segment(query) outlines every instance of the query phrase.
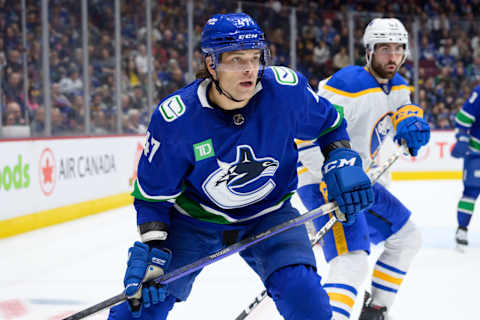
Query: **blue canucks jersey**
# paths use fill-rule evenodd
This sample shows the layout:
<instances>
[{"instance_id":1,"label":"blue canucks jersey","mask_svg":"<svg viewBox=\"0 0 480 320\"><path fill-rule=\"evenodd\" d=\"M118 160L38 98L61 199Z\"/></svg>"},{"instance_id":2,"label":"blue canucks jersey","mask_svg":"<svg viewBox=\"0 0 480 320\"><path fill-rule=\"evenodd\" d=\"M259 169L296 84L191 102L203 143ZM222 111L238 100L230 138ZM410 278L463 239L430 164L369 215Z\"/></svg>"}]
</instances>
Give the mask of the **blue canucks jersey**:
<instances>
[{"instance_id":1,"label":"blue canucks jersey","mask_svg":"<svg viewBox=\"0 0 480 320\"><path fill-rule=\"evenodd\" d=\"M210 79L197 80L162 100L157 106L148 128L144 151L139 162L138 175L133 192L134 198L155 203L137 210L137 224L155 221L169 223L169 213L172 205L178 212L196 219L221 224L240 223L269 213L281 207L297 187L296 165L298 154L294 138L313 140L321 147L331 142L348 138L344 118L328 101L320 97L310 88L306 79L300 74L286 67L269 67L256 87L256 92L244 108L228 111L216 107L208 100L208 91L211 85Z\"/></svg>"},{"instance_id":2,"label":"blue canucks jersey","mask_svg":"<svg viewBox=\"0 0 480 320\"><path fill-rule=\"evenodd\" d=\"M480 86L475 87L468 100L464 104L457 114L456 117L456 121L455 125L456 129L465 131L470 135L470 139L469 144L471 149L476 152L480 152L480 121L478 121L480 114Z\"/></svg>"}]
</instances>

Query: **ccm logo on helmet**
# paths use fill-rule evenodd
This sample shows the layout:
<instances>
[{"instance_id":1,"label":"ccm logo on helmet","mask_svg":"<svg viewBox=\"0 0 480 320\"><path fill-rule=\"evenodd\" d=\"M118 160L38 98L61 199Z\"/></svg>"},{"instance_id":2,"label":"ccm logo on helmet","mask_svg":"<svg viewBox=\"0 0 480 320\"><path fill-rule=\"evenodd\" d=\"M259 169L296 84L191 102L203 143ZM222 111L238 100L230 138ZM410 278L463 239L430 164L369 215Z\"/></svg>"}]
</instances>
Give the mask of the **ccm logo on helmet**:
<instances>
[{"instance_id":1,"label":"ccm logo on helmet","mask_svg":"<svg viewBox=\"0 0 480 320\"><path fill-rule=\"evenodd\" d=\"M240 40L245 39L254 39L258 37L258 35L256 34L246 34L242 35L242 34L238 36L239 41Z\"/></svg>"},{"instance_id":2,"label":"ccm logo on helmet","mask_svg":"<svg viewBox=\"0 0 480 320\"><path fill-rule=\"evenodd\" d=\"M356 158L354 157L350 159L345 159L345 158L333 161L327 164L324 168L324 174L328 173L331 170L335 168L340 168L346 166L354 166L355 164Z\"/></svg>"}]
</instances>

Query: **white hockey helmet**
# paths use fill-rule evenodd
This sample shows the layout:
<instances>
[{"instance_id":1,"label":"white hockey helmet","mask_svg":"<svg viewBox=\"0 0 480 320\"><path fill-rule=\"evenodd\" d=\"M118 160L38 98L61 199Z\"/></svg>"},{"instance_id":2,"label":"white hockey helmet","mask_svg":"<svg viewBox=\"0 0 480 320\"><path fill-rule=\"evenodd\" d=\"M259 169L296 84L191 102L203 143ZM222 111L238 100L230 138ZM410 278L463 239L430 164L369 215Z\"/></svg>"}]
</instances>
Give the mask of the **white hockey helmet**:
<instances>
[{"instance_id":1,"label":"white hockey helmet","mask_svg":"<svg viewBox=\"0 0 480 320\"><path fill-rule=\"evenodd\" d=\"M366 50L366 55L367 65L370 66L372 55L376 44L381 43L400 43L405 45L404 57L401 62L402 65L409 54L409 38L408 33L402 22L395 18L375 18L366 27L363 37L363 43Z\"/></svg>"}]
</instances>

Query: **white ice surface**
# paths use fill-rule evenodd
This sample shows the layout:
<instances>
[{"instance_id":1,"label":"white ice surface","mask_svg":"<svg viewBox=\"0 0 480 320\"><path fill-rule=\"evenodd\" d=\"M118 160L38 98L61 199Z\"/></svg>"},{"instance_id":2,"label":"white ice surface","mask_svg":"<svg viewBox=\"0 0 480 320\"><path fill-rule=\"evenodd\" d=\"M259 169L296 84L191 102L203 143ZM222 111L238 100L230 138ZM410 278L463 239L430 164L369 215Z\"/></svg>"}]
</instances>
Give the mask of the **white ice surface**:
<instances>
[{"instance_id":1,"label":"white ice surface","mask_svg":"<svg viewBox=\"0 0 480 320\"><path fill-rule=\"evenodd\" d=\"M133 208L127 207L5 239L0 240L0 319L45 320L61 319L70 312L77 311L120 293L128 248L137 238ZM413 264L402 286L392 312L395 320L417 319L480 320L478 290L480 286L480 223L474 215L469 232L470 246L468 252L462 254L454 250L453 238L456 225L456 204L461 193L461 181L412 181L408 182L394 182L390 190L413 211L413 218L423 233L423 247ZM233 320L263 289L262 283L237 254L205 268L197 279L188 302L177 303L168 319L179 320L190 319ZM253 312L249 319L281 319L270 300ZM320 274L325 274L328 269L320 252L317 260ZM106 313L93 316L88 319L106 319ZM371 261L379 253L381 246L373 250ZM354 318L358 315L360 303L356 303Z\"/></svg>"}]
</instances>

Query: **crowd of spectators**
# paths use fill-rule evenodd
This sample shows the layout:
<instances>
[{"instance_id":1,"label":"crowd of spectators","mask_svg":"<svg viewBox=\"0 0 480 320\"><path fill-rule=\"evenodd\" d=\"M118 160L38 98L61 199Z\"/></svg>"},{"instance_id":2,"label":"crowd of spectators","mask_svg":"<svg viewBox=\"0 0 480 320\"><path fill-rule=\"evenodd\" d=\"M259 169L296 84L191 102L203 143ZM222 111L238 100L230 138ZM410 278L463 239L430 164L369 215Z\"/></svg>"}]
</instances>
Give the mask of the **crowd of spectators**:
<instances>
[{"instance_id":1,"label":"crowd of spectators","mask_svg":"<svg viewBox=\"0 0 480 320\"><path fill-rule=\"evenodd\" d=\"M355 31L354 62L361 65L365 63L361 38L365 24L376 16L398 17L407 25L413 45L412 23L415 16L420 18L419 38L419 75L418 90L419 104L425 109L427 118L433 129L449 129L453 127L455 115L475 85L480 84L480 28L474 18L480 16L480 0L446 0L440 5L436 0L395 3L386 1L295 0L240 2L242 10L257 18L267 35L272 56L271 64L288 66L292 63L290 53L290 28L292 8L296 8L296 68L307 76L313 88L322 79L350 63L348 52L348 13L354 10ZM121 112L116 104L114 29L114 0L88 0L89 55L88 76L91 135L118 133L117 126L121 122L123 133L144 133L153 107L148 105L147 96L148 60L146 44L145 0L121 1ZM33 136L43 135L45 131L45 110L42 84L41 6L38 0L26 0L27 48L22 47L21 1L0 0L0 102L2 126L28 125ZM85 135L85 121L81 16L81 2L72 0L49 0L49 21L51 116L52 135ZM161 0L152 2L153 103L191 81L193 76L187 74L188 66L187 5L185 0ZM193 67L194 73L202 67L202 57L199 47L201 31L206 19L217 12L235 12L240 4L235 1L207 0L194 0L194 48ZM413 85L413 61L411 56L399 72ZM23 52L27 62L27 79L24 79ZM28 80L28 100L24 94L24 80Z\"/></svg>"}]
</instances>

